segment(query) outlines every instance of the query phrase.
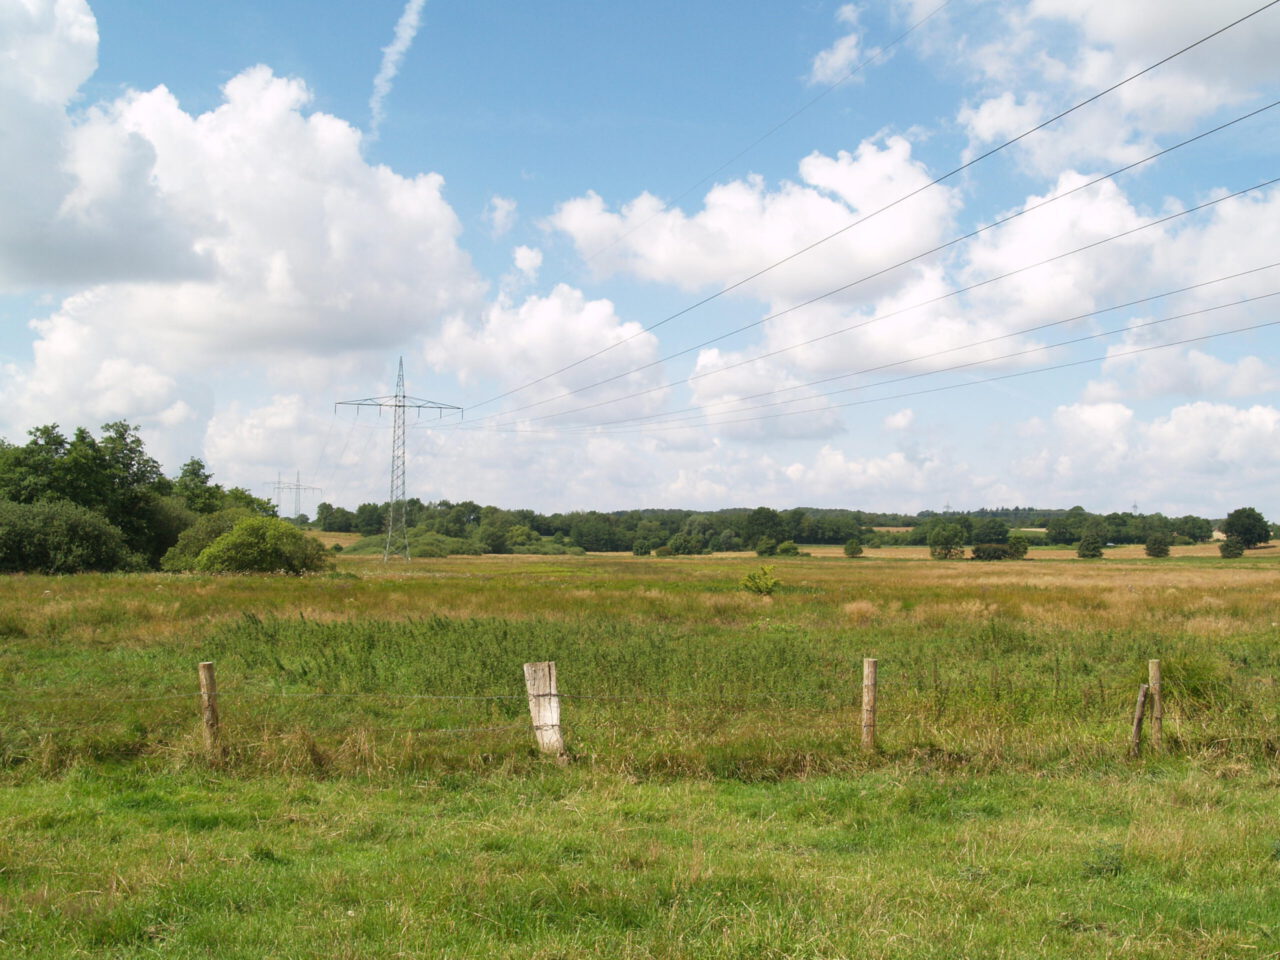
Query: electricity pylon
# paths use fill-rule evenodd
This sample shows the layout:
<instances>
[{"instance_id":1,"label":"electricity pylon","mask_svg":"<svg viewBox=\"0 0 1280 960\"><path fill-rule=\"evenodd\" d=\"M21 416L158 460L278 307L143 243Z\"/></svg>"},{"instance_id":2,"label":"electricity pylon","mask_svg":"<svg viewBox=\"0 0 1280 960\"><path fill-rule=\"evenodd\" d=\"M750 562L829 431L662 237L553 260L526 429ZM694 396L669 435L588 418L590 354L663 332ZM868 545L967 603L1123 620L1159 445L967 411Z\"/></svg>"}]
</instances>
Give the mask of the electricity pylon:
<instances>
[{"instance_id":1,"label":"electricity pylon","mask_svg":"<svg viewBox=\"0 0 1280 960\"><path fill-rule=\"evenodd\" d=\"M301 483L299 471L295 482L283 481L278 474L276 481L268 484L275 492L275 498L278 514L282 506L282 493L291 490L294 494L294 509L293 518L301 515L301 494L303 490L323 493L322 488Z\"/></svg>"},{"instance_id":2,"label":"electricity pylon","mask_svg":"<svg viewBox=\"0 0 1280 960\"><path fill-rule=\"evenodd\" d=\"M462 411L461 407L405 395L403 361L400 357L395 395L340 402L334 405L347 405L361 407L391 408L394 413L390 489L387 523L387 540L384 552L384 563L394 552L410 559L406 517L405 409L437 409L442 417L445 411Z\"/></svg>"}]
</instances>

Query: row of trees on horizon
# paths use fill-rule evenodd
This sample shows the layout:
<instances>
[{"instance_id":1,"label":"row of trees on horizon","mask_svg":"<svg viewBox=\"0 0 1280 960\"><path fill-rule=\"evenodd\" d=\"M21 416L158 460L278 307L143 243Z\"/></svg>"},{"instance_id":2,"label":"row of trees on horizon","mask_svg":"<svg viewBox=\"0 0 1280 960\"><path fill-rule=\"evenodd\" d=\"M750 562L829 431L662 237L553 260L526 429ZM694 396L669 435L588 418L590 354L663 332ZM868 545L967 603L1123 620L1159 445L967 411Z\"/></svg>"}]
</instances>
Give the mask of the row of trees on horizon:
<instances>
[{"instance_id":1,"label":"row of trees on horizon","mask_svg":"<svg viewBox=\"0 0 1280 960\"><path fill-rule=\"evenodd\" d=\"M662 549L678 555L758 549L761 543L844 544L855 542L864 547L932 545L942 527L957 546L1006 543L1016 530L1029 545L1073 545L1090 536L1105 544L1145 544L1155 535L1177 545L1207 541L1213 537L1216 523L1206 517L1127 513L1093 514L1078 506L1063 510L1042 510L1018 507L942 513L927 511L912 515L831 508L729 508L716 511L649 509L610 512L590 511L544 514L528 509L507 510L470 501L425 503L415 498L406 502L406 523L412 530L450 540L451 552L463 552L457 542L470 543L485 553L540 552L543 544L592 552L630 551L642 555ZM294 522L329 532L355 532L371 538L385 533L389 504L364 503L354 511L321 502L315 520L302 516Z\"/></svg>"},{"instance_id":2,"label":"row of trees on horizon","mask_svg":"<svg viewBox=\"0 0 1280 960\"><path fill-rule=\"evenodd\" d=\"M424 502L415 497L406 502L407 521L418 544L415 555L462 553L614 552L695 554L713 551L757 550L783 544L931 545L941 537L956 544L1005 544L1016 530L1021 544L1073 544L1088 536L1102 543L1147 543L1153 535L1183 544L1212 538L1216 522L1204 517L1127 513L1093 514L1078 506L1062 510L1021 507L908 514L829 508L730 508L714 511L647 509L607 512L592 510L545 514L529 509L505 509L468 500ZM25 445L0 440L0 572L27 570L191 569L201 548L247 517L276 517L276 506L244 489L219 485L200 458L191 458L172 479L148 453L136 427L120 420L103 426L98 437L82 427L68 437L55 424L32 429ZM388 504L364 503L352 510L322 502L314 519L303 516L288 519L296 527L377 537L386 533ZM1252 510L1266 535L1277 532Z\"/></svg>"}]
</instances>

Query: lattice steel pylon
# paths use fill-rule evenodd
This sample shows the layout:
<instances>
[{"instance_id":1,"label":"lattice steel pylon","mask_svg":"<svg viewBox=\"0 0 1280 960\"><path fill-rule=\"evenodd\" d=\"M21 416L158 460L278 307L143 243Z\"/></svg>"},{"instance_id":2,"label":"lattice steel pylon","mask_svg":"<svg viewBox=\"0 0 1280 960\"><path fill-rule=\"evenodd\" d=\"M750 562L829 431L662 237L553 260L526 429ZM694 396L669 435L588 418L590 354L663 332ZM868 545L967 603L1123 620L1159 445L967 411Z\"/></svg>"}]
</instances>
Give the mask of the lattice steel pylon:
<instances>
[{"instance_id":1,"label":"lattice steel pylon","mask_svg":"<svg viewBox=\"0 0 1280 960\"><path fill-rule=\"evenodd\" d=\"M283 500L282 496L285 491L292 491L294 495L294 507L293 518L301 515L301 495L303 491L323 493L323 489L317 486L301 483L299 470L295 482L283 481L278 473L276 481L266 484L273 489L278 513L282 511Z\"/></svg>"},{"instance_id":2,"label":"lattice steel pylon","mask_svg":"<svg viewBox=\"0 0 1280 960\"><path fill-rule=\"evenodd\" d=\"M345 405L363 407L391 408L393 412L393 429L390 492L387 521L387 540L384 552L384 563L394 553L410 560L406 515L406 443L405 410L436 409L442 418L445 411L463 411L461 407L405 395L403 358L400 358L394 395L339 402L334 406Z\"/></svg>"}]
</instances>

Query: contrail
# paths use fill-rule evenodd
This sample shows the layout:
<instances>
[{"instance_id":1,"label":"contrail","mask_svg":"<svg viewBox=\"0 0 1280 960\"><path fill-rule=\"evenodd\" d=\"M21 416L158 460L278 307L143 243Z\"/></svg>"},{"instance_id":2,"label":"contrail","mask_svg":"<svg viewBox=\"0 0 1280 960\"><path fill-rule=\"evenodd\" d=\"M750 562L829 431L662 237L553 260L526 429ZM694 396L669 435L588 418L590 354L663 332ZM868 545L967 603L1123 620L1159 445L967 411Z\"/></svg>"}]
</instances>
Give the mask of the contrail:
<instances>
[{"instance_id":1,"label":"contrail","mask_svg":"<svg viewBox=\"0 0 1280 960\"><path fill-rule=\"evenodd\" d=\"M400 66L420 27L420 15L426 0L408 0L395 28L392 42L384 48L380 68L373 82L373 91L369 103L371 118L369 140L378 140L381 125L385 117L384 102L391 91L393 81L398 73Z\"/></svg>"}]
</instances>

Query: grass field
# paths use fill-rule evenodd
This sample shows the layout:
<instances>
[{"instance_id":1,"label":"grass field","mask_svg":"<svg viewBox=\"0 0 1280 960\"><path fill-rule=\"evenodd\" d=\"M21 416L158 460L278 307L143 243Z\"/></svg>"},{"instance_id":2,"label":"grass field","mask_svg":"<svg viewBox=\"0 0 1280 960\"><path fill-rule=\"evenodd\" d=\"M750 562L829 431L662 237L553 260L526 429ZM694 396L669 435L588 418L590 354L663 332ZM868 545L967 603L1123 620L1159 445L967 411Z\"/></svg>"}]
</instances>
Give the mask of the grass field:
<instances>
[{"instance_id":1,"label":"grass field","mask_svg":"<svg viewBox=\"0 0 1280 960\"><path fill-rule=\"evenodd\" d=\"M393 564L343 557L335 574L300 579L173 576L12 577L0 581L0 954L39 957L493 956L512 957L1248 957L1280 956L1280 736L1279 551L1261 550L1231 562L1187 550L1169 560L1078 561L1060 551L1033 551L1034 563L928 562L887 549L853 560L816 555L772 563L783 585L768 599L738 589L757 558L481 557ZM561 768L534 751L519 665L537 659L557 660L571 763ZM1165 664L1166 751L1125 759L1133 697L1152 656ZM202 751L194 664L207 658L218 664L226 755L213 765ZM858 749L859 669L863 656L880 658L880 751L868 756Z\"/></svg>"}]
</instances>

